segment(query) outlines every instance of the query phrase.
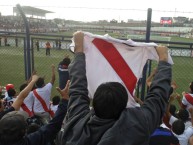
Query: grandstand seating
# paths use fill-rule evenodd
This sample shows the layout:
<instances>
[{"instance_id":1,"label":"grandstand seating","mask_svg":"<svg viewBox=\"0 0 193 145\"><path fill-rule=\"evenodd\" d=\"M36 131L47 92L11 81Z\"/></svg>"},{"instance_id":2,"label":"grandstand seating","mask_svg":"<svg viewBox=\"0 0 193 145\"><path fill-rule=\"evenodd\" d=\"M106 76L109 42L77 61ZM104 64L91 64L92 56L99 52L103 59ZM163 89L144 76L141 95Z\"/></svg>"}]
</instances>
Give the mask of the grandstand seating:
<instances>
[{"instance_id":1,"label":"grandstand seating","mask_svg":"<svg viewBox=\"0 0 193 145\"><path fill-rule=\"evenodd\" d=\"M58 28L56 23L54 21L45 19L31 18L27 18L29 23L31 33L32 32L58 32ZM1 16L0 23L0 30L5 31L24 32L23 31L25 30L24 23L21 17L17 16Z\"/></svg>"}]
</instances>

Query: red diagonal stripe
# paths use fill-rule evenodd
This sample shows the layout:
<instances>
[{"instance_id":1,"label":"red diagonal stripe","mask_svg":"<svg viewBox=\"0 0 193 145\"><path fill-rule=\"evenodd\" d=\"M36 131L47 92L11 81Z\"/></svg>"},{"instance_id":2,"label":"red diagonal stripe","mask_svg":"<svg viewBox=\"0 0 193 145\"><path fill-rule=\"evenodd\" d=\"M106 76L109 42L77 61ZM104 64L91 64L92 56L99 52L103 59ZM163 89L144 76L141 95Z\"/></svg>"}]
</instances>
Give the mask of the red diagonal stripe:
<instances>
[{"instance_id":1,"label":"red diagonal stripe","mask_svg":"<svg viewBox=\"0 0 193 145\"><path fill-rule=\"evenodd\" d=\"M33 116L33 112L29 110L27 106L23 103L22 102L21 108L28 113L28 114L31 118Z\"/></svg>"},{"instance_id":2,"label":"red diagonal stripe","mask_svg":"<svg viewBox=\"0 0 193 145\"><path fill-rule=\"evenodd\" d=\"M133 92L136 85L137 79L128 65L117 50L113 45L113 44L101 39L95 38L92 42L101 53L106 59L112 67L122 80L129 91L132 96L133 94Z\"/></svg>"},{"instance_id":3,"label":"red diagonal stripe","mask_svg":"<svg viewBox=\"0 0 193 145\"><path fill-rule=\"evenodd\" d=\"M189 94L185 94L185 97L188 102L192 105L193 105L193 97Z\"/></svg>"}]
</instances>

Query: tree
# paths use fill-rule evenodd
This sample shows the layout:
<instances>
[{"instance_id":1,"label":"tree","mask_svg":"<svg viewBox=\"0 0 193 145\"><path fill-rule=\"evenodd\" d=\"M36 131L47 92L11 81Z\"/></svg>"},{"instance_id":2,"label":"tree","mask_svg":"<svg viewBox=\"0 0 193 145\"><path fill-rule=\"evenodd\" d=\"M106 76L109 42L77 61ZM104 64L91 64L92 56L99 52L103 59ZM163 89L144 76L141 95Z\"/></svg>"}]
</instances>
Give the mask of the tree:
<instances>
[{"instance_id":1,"label":"tree","mask_svg":"<svg viewBox=\"0 0 193 145\"><path fill-rule=\"evenodd\" d=\"M109 22L112 23L118 23L118 21L114 19L113 19Z\"/></svg>"}]
</instances>

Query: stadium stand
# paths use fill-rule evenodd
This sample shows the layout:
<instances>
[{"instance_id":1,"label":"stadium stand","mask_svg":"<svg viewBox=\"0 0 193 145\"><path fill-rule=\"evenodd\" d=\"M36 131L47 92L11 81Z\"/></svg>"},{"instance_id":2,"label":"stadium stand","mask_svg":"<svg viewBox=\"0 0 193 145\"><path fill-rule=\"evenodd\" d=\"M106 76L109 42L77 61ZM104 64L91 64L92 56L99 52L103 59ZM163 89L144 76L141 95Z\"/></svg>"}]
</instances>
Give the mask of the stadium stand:
<instances>
[{"instance_id":1,"label":"stadium stand","mask_svg":"<svg viewBox=\"0 0 193 145\"><path fill-rule=\"evenodd\" d=\"M45 19L46 12L47 13L53 13L53 12L40 9L32 7L27 6L23 6L22 8L26 15L30 16L28 17L27 17L30 27L30 31L33 32L37 33L40 32L58 32L58 27L54 20L49 20ZM17 7L13 7L13 11L14 15L10 16L0 16L0 30L5 31L23 32L24 30L24 24L22 19L19 14L17 9L15 8ZM42 18L39 18L40 17Z\"/></svg>"}]
</instances>

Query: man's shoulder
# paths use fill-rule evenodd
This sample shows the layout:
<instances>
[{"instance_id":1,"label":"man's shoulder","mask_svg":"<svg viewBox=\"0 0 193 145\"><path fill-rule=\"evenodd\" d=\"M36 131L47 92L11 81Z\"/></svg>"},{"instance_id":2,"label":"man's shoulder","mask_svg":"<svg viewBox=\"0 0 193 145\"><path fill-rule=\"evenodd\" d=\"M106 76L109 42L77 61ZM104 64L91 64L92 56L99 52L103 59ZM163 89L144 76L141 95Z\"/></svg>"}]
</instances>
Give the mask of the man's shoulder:
<instances>
[{"instance_id":1,"label":"man's shoulder","mask_svg":"<svg viewBox=\"0 0 193 145\"><path fill-rule=\"evenodd\" d=\"M45 88L49 88L53 86L51 82L47 83L44 87Z\"/></svg>"}]
</instances>

